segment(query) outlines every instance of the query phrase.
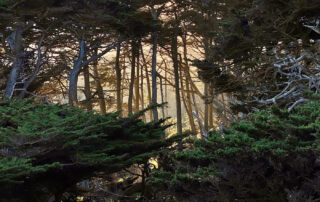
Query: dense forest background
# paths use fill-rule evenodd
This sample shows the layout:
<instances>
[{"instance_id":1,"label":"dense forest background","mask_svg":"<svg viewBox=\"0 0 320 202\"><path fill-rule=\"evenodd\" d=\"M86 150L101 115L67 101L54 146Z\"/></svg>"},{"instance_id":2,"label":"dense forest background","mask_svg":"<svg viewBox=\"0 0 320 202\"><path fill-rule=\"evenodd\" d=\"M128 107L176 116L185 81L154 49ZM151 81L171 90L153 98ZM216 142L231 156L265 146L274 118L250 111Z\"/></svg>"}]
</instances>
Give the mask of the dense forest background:
<instances>
[{"instance_id":1,"label":"dense forest background","mask_svg":"<svg viewBox=\"0 0 320 202\"><path fill-rule=\"evenodd\" d=\"M320 106L319 102L320 76L320 1L313 0L107 0L0 0L0 201L181 201L320 201Z\"/></svg>"}]
</instances>

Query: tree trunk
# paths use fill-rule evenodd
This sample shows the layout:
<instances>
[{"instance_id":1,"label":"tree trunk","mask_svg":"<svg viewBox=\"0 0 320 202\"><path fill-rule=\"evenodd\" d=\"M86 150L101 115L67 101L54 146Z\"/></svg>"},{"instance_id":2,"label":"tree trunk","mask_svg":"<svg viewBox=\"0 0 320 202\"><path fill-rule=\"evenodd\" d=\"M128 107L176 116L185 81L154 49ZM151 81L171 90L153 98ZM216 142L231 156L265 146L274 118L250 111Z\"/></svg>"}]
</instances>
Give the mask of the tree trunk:
<instances>
[{"instance_id":1,"label":"tree trunk","mask_svg":"<svg viewBox=\"0 0 320 202\"><path fill-rule=\"evenodd\" d=\"M210 129L213 128L213 105L211 102L209 105L209 124L208 125Z\"/></svg>"},{"instance_id":2,"label":"tree trunk","mask_svg":"<svg viewBox=\"0 0 320 202\"><path fill-rule=\"evenodd\" d=\"M129 89L128 106L128 113L129 115L132 114L133 110L133 94L135 79L135 69L136 61L135 63L136 55L136 43L133 39L132 41L131 46L132 61L131 59L131 71L130 84Z\"/></svg>"},{"instance_id":3,"label":"tree trunk","mask_svg":"<svg viewBox=\"0 0 320 202\"><path fill-rule=\"evenodd\" d=\"M152 99L151 88L149 75L148 70L148 65L144 56L144 51L143 53L142 45L140 48L141 52L142 60L143 58L143 63L145 68L145 72L147 83L148 96L149 104L153 103L152 102ZM153 111L150 110L149 114L150 116L150 122L153 118Z\"/></svg>"},{"instance_id":4,"label":"tree trunk","mask_svg":"<svg viewBox=\"0 0 320 202\"><path fill-rule=\"evenodd\" d=\"M205 111L205 115L204 119L205 123L205 130L208 131L209 125L209 105L208 101L209 97L208 91L209 93L209 85L208 83L204 83L204 97ZM204 44L205 54L205 59L208 60L209 60L209 39L205 38L203 40Z\"/></svg>"},{"instance_id":5,"label":"tree trunk","mask_svg":"<svg viewBox=\"0 0 320 202\"><path fill-rule=\"evenodd\" d=\"M178 55L178 51L177 34L175 29L174 32L171 42L172 42L171 47L171 51L174 69L175 86L176 102L177 123L177 130L178 134L182 134L182 121L181 108L181 104L179 88L179 72Z\"/></svg>"},{"instance_id":6,"label":"tree trunk","mask_svg":"<svg viewBox=\"0 0 320 202\"><path fill-rule=\"evenodd\" d=\"M157 72L156 68L157 64L157 48L158 38L158 34L159 33L155 32L153 34L153 47L152 64L152 103L153 105L157 104ZM154 121L158 121L158 112L157 108L154 108L153 111L153 119Z\"/></svg>"},{"instance_id":7,"label":"tree trunk","mask_svg":"<svg viewBox=\"0 0 320 202\"><path fill-rule=\"evenodd\" d=\"M168 67L165 61L165 83L164 81L165 89L165 101L168 102L168 87L167 78L168 78L167 76L168 72L167 74L168 68ZM168 107L167 105L166 107L166 117L167 117L169 116Z\"/></svg>"},{"instance_id":8,"label":"tree trunk","mask_svg":"<svg viewBox=\"0 0 320 202\"><path fill-rule=\"evenodd\" d=\"M83 72L84 78L84 93L86 98L85 103L86 109L89 111L93 110L92 109L92 99L90 83L90 78L89 65L86 65L84 68Z\"/></svg>"},{"instance_id":9,"label":"tree trunk","mask_svg":"<svg viewBox=\"0 0 320 202\"><path fill-rule=\"evenodd\" d=\"M161 102L164 103L164 95L163 88L163 84L162 80L163 80L161 75L159 73L160 85L161 98ZM162 117L164 120L165 116L165 112L164 105L161 106L162 113Z\"/></svg>"},{"instance_id":10,"label":"tree trunk","mask_svg":"<svg viewBox=\"0 0 320 202\"><path fill-rule=\"evenodd\" d=\"M69 77L69 104L73 106L76 106L78 103L77 94L77 90L78 76L82 67L83 61L85 54L85 40L83 36L80 42L80 47L79 54L77 59L74 63L73 69L70 70Z\"/></svg>"},{"instance_id":11,"label":"tree trunk","mask_svg":"<svg viewBox=\"0 0 320 202\"><path fill-rule=\"evenodd\" d=\"M120 56L121 46L119 43L117 47L116 58L115 65L116 77L117 83L116 84L117 104L117 111L120 111L120 116L122 115L121 111L122 109L122 105L121 88L121 76L120 61Z\"/></svg>"},{"instance_id":12,"label":"tree trunk","mask_svg":"<svg viewBox=\"0 0 320 202\"><path fill-rule=\"evenodd\" d=\"M77 97L77 90L78 76L82 67L83 67L94 61L96 62L96 67L97 65L97 59L98 59L107 53L111 50L115 48L118 44L122 42L123 41L119 41L116 43L112 44L108 46L102 51L98 55L98 48L95 49L95 55L88 59L88 60L84 61L85 51L85 40L83 36L80 42L80 46L79 55L77 59L74 63L74 68L70 71L69 76L69 104L73 105L73 106L77 105L78 102ZM100 100L101 98L101 91L102 88L102 93L103 95L103 90L100 83L100 85L101 89L99 89L97 88L98 92L98 96L100 94L99 98ZM95 68L96 72L94 73L98 73L97 68ZM104 102L104 98L103 99L103 100L104 105L106 104ZM103 112L105 113L105 110L104 111L102 110L102 114ZM99 94L99 90L100 90L100 93Z\"/></svg>"},{"instance_id":13,"label":"tree trunk","mask_svg":"<svg viewBox=\"0 0 320 202\"><path fill-rule=\"evenodd\" d=\"M23 62L23 53L21 45L22 40L23 26L18 26L16 30L12 35L11 41L8 41L10 45L11 42L11 48L14 54L14 58L13 65L6 87L4 97L10 99L12 98L19 75L20 72L22 68Z\"/></svg>"},{"instance_id":14,"label":"tree trunk","mask_svg":"<svg viewBox=\"0 0 320 202\"><path fill-rule=\"evenodd\" d=\"M157 104L157 69L156 71L157 63L157 53L158 39L158 35L157 31L152 32L153 46L152 65L152 103L153 105ZM153 20L154 22L153 27L156 28L158 24L158 14L156 10L152 9ZM158 112L157 108L154 108L153 111L153 119L154 121L158 121Z\"/></svg>"},{"instance_id":15,"label":"tree trunk","mask_svg":"<svg viewBox=\"0 0 320 202\"><path fill-rule=\"evenodd\" d=\"M140 90L141 94L140 92L141 96L140 96L141 98L141 108L143 109L145 108L144 99L144 76L143 74L144 70L142 65L140 68L141 73L140 71L140 75L141 76L140 83ZM146 117L144 113L143 117L143 121L146 122Z\"/></svg>"},{"instance_id":16,"label":"tree trunk","mask_svg":"<svg viewBox=\"0 0 320 202\"><path fill-rule=\"evenodd\" d=\"M139 87L140 81L139 83L140 77L140 59L139 48L141 45L141 44L140 40L139 40L136 45L137 46L136 51L136 73L135 90L135 112L138 112L140 108L139 105L140 101L139 103L140 97Z\"/></svg>"},{"instance_id":17,"label":"tree trunk","mask_svg":"<svg viewBox=\"0 0 320 202\"><path fill-rule=\"evenodd\" d=\"M19 95L19 99L23 99L24 98L29 86L36 78L40 70L42 61L42 57L41 48L44 38L45 35L43 33L42 35L38 45L37 52L37 62L35 68L35 70L27 81L24 82L24 85L22 90Z\"/></svg>"},{"instance_id":18,"label":"tree trunk","mask_svg":"<svg viewBox=\"0 0 320 202\"><path fill-rule=\"evenodd\" d=\"M187 111L190 124L192 132L195 133L196 133L196 129L194 121L194 118L192 114L192 110L191 95L190 91L191 91L190 87L189 80L190 79L186 78L186 95L187 93L186 103L188 107L188 110Z\"/></svg>"},{"instance_id":19,"label":"tree trunk","mask_svg":"<svg viewBox=\"0 0 320 202\"><path fill-rule=\"evenodd\" d=\"M204 123L205 121L204 126L206 131L208 131L209 116L209 112L208 97L208 85L206 82L204 85L204 102L205 108Z\"/></svg>"},{"instance_id":20,"label":"tree trunk","mask_svg":"<svg viewBox=\"0 0 320 202\"><path fill-rule=\"evenodd\" d=\"M100 109L100 113L102 114L106 114L106 107L104 93L102 85L101 86L100 76L98 72L98 62L99 61L95 60L93 65L96 89L98 97ZM97 55L98 50L97 48L94 50Z\"/></svg>"}]
</instances>

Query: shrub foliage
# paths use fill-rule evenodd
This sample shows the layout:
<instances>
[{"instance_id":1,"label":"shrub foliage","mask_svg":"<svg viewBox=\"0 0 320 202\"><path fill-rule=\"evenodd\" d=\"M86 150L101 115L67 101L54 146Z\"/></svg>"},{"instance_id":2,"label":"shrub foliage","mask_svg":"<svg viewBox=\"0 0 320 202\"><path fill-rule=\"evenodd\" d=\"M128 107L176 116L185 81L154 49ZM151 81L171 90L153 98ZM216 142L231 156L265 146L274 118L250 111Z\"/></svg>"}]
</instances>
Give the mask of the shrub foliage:
<instances>
[{"instance_id":1,"label":"shrub foliage","mask_svg":"<svg viewBox=\"0 0 320 202\"><path fill-rule=\"evenodd\" d=\"M305 105L297 107L293 113L274 107L250 115L248 119L232 124L230 128L220 133L212 131L207 140L189 139L188 141L192 146L184 151L171 153L166 161L172 163L167 163L163 170L154 172L150 183L161 187L159 192L177 200L194 201L312 201L320 198L320 163L319 158L320 144L320 103L314 101Z\"/></svg>"},{"instance_id":2,"label":"shrub foliage","mask_svg":"<svg viewBox=\"0 0 320 202\"><path fill-rule=\"evenodd\" d=\"M145 111L135 114L128 118L119 118L117 113L102 115L92 112L85 112L79 109L61 105L35 104L30 98L22 101L14 101L0 100L0 187L4 194L3 198L7 197L14 201L13 195L24 200L37 201L47 201L46 197L54 194L57 197L81 180L101 174L109 174L137 163L145 163L150 157L155 156L166 149L179 136L174 137L168 140L163 140L164 130L168 125L163 125L164 121L145 123L138 119Z\"/></svg>"}]
</instances>

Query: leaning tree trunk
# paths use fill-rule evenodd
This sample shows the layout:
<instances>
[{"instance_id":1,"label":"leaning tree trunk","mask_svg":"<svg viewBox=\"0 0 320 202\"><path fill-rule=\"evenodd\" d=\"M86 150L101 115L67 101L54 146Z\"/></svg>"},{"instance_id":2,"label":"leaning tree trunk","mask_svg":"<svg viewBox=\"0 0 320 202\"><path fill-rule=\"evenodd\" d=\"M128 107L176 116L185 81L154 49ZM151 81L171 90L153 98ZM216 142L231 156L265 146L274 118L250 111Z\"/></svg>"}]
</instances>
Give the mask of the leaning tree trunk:
<instances>
[{"instance_id":1,"label":"leaning tree trunk","mask_svg":"<svg viewBox=\"0 0 320 202\"><path fill-rule=\"evenodd\" d=\"M22 41L23 26L18 26L15 32L11 35L13 37L9 38L8 38L11 50L13 51L14 55L14 59L12 68L6 87L4 97L5 95L5 98L11 99L15 90L15 87L18 81L19 74L22 68L23 62L23 53L21 45Z\"/></svg>"},{"instance_id":2,"label":"leaning tree trunk","mask_svg":"<svg viewBox=\"0 0 320 202\"><path fill-rule=\"evenodd\" d=\"M83 65L83 61L85 54L85 40L83 36L80 42L80 47L79 54L77 59L74 63L74 67L73 68L70 72L69 77L69 104L73 105L71 106L76 106L78 103L77 94L77 90L78 76Z\"/></svg>"},{"instance_id":3,"label":"leaning tree trunk","mask_svg":"<svg viewBox=\"0 0 320 202\"><path fill-rule=\"evenodd\" d=\"M97 68L97 60L107 53L113 49L119 44L121 44L122 40L108 46L102 51L98 54L98 48L95 48L95 55L89 58L88 60L84 61L85 51L85 40L83 36L80 42L80 46L79 55L77 61L75 61L73 69L70 71L69 76L69 104L74 105L72 106L77 105L78 102L77 97L77 88L78 76L82 68L92 62L95 62L94 67L95 65L95 72L93 73L97 74L98 73ZM100 102L101 104L103 100L104 105L104 109L100 111L104 114L106 113L104 100L103 91L101 84L99 85L100 81L95 74L96 79L97 89Z\"/></svg>"},{"instance_id":4,"label":"leaning tree trunk","mask_svg":"<svg viewBox=\"0 0 320 202\"><path fill-rule=\"evenodd\" d=\"M25 97L25 93L26 95L28 89L31 84L36 78L41 68L42 64L42 57L43 57L41 52L41 48L44 38L44 33L43 33L39 42L37 50L37 60L34 72L32 74L28 80L24 82L23 88L20 93L19 95L19 99L23 99Z\"/></svg>"}]
</instances>

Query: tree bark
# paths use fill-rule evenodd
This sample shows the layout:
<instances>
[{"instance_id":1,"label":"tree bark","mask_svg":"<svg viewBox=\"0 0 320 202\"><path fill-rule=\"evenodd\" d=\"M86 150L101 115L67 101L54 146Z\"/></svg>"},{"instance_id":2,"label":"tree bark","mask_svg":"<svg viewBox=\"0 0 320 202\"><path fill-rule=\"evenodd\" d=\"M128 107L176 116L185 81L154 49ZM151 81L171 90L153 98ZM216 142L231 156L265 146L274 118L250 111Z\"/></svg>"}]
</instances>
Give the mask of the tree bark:
<instances>
[{"instance_id":1,"label":"tree bark","mask_svg":"<svg viewBox=\"0 0 320 202\"><path fill-rule=\"evenodd\" d=\"M180 62L181 68L182 66L185 71L184 72L186 76L185 77L186 83L185 81L186 91L186 98L183 96L185 104L187 111L188 116L191 129L193 133L196 133L196 128L194 120L194 115L193 117L192 112L191 93L191 88L190 83L193 82L190 75L190 69L188 63L187 56L186 39L183 39L184 44L184 48L183 57L184 57L183 61L180 55ZM184 90L183 87L183 85L181 85L182 90ZM182 78L182 72L181 74L181 80ZM184 64L183 62L184 59Z\"/></svg>"},{"instance_id":2,"label":"tree bark","mask_svg":"<svg viewBox=\"0 0 320 202\"><path fill-rule=\"evenodd\" d=\"M148 96L149 104L153 103L152 102L152 99L151 88L149 75L148 70L148 65L146 61L142 47L141 45L140 50L141 48L141 54L143 61L144 66L145 68L145 72L147 83ZM150 122L153 118L153 111L150 110L149 114L150 116Z\"/></svg>"},{"instance_id":3,"label":"tree bark","mask_svg":"<svg viewBox=\"0 0 320 202\"><path fill-rule=\"evenodd\" d=\"M133 39L132 41L131 46L131 58L132 56L131 65L131 71L130 84L129 89L128 106L128 114L132 114L133 110L133 94L135 79L135 69L136 61L135 63L136 55L136 43Z\"/></svg>"},{"instance_id":4,"label":"tree bark","mask_svg":"<svg viewBox=\"0 0 320 202\"><path fill-rule=\"evenodd\" d=\"M73 105L71 106L76 106L78 103L77 94L77 90L78 76L82 67L83 61L85 54L85 40L83 36L80 42L80 48L78 57L76 61L74 61L74 65L72 70L70 71L69 76L69 104Z\"/></svg>"},{"instance_id":5,"label":"tree bark","mask_svg":"<svg viewBox=\"0 0 320 202\"><path fill-rule=\"evenodd\" d=\"M121 109L122 111L122 104L121 87L121 80L122 78L120 66L120 60L121 44L118 44L117 47L116 58L115 65L116 77L117 83L116 84L117 104L117 111L120 111L120 116L122 116Z\"/></svg>"},{"instance_id":6,"label":"tree bark","mask_svg":"<svg viewBox=\"0 0 320 202\"><path fill-rule=\"evenodd\" d=\"M141 44L140 40L139 40L136 45L137 46L136 49L136 73L135 90L135 112L138 112L140 108L139 105L140 101L139 103L140 97L139 87L140 81L139 83L140 77L140 59L139 48L141 45Z\"/></svg>"},{"instance_id":7,"label":"tree bark","mask_svg":"<svg viewBox=\"0 0 320 202\"><path fill-rule=\"evenodd\" d=\"M22 69L23 61L23 53L21 45L22 41L22 35L24 27L20 25L21 26L18 26L16 30L12 35L13 36L11 40L12 41L8 41L14 54L14 59L12 68L6 87L4 97L5 95L5 98L11 99L13 95L21 69Z\"/></svg>"},{"instance_id":8,"label":"tree bark","mask_svg":"<svg viewBox=\"0 0 320 202\"><path fill-rule=\"evenodd\" d=\"M92 109L92 98L91 91L90 80L90 76L89 65L86 65L84 68L83 72L84 80L84 93L86 98L85 103L86 109L89 111L93 110Z\"/></svg>"},{"instance_id":9,"label":"tree bark","mask_svg":"<svg viewBox=\"0 0 320 202\"><path fill-rule=\"evenodd\" d=\"M94 72L95 81L96 89L98 97L100 109L100 113L102 114L106 114L106 107L104 93L102 85L101 86L100 76L98 72L98 62L96 59L93 64ZM94 50L97 55L98 50L97 48Z\"/></svg>"},{"instance_id":10,"label":"tree bark","mask_svg":"<svg viewBox=\"0 0 320 202\"><path fill-rule=\"evenodd\" d=\"M161 80L163 80L161 75L159 73L158 76L160 81L160 85L161 99L161 103L164 103L164 96L163 85L163 81ZM164 120L165 116L165 112L164 105L161 106L162 113L162 117Z\"/></svg>"},{"instance_id":11,"label":"tree bark","mask_svg":"<svg viewBox=\"0 0 320 202\"><path fill-rule=\"evenodd\" d=\"M177 132L178 134L182 134L182 121L181 108L181 104L179 88L179 73L178 54L178 50L177 33L175 29L171 40L171 53L173 62L174 70L175 86L176 104L177 122Z\"/></svg>"},{"instance_id":12,"label":"tree bark","mask_svg":"<svg viewBox=\"0 0 320 202\"><path fill-rule=\"evenodd\" d=\"M188 107L187 113L188 113L189 122L191 127L192 132L195 133L196 133L196 129L193 115L192 114L192 108L191 97L189 80L190 79L186 78L186 95L187 93L186 103Z\"/></svg>"},{"instance_id":13,"label":"tree bark","mask_svg":"<svg viewBox=\"0 0 320 202\"><path fill-rule=\"evenodd\" d=\"M95 55L88 59L89 60L84 61L85 51L85 40L83 36L80 42L80 46L79 55L77 59L74 63L74 68L70 71L69 76L69 102L72 106L76 106L78 103L77 94L77 90L78 76L82 67L83 67L94 61L97 62L97 58L98 59L113 49L120 43L122 42L121 40L115 43L108 46L102 51L98 55L98 48L96 48L95 53ZM104 98L103 101L104 103Z\"/></svg>"},{"instance_id":14,"label":"tree bark","mask_svg":"<svg viewBox=\"0 0 320 202\"><path fill-rule=\"evenodd\" d=\"M28 88L30 85L36 78L39 72L41 67L42 57L41 48L44 38L44 34L42 34L41 38L38 45L37 52L37 61L36 65L35 70L31 76L28 80L24 82L24 85L22 90L19 95L19 99L23 99L25 96L26 91L27 93Z\"/></svg>"},{"instance_id":15,"label":"tree bark","mask_svg":"<svg viewBox=\"0 0 320 202\"><path fill-rule=\"evenodd\" d=\"M141 94L140 92L141 96L140 96L141 98L141 108L143 109L145 108L144 99L144 76L143 74L144 70L142 65L140 68L141 73L140 71L140 75L141 76L140 83L140 90ZM143 121L146 122L146 116L144 113L143 117Z\"/></svg>"},{"instance_id":16,"label":"tree bark","mask_svg":"<svg viewBox=\"0 0 320 202\"><path fill-rule=\"evenodd\" d=\"M152 65L152 103L153 105L157 104L157 72L156 68L157 64L157 51L158 39L158 35L157 31L154 31L152 34L153 42L153 46ZM158 16L157 12L153 9L152 8L153 13L152 11L154 23L154 25L152 26L156 27L158 22ZM158 112L157 108L154 108L153 111L153 119L154 121L158 121Z\"/></svg>"},{"instance_id":17,"label":"tree bark","mask_svg":"<svg viewBox=\"0 0 320 202\"><path fill-rule=\"evenodd\" d=\"M205 110L204 115L205 113L204 118L204 126L206 131L208 131L209 116L209 112L208 97L208 84L206 83L204 83L204 100Z\"/></svg>"}]
</instances>

